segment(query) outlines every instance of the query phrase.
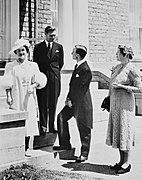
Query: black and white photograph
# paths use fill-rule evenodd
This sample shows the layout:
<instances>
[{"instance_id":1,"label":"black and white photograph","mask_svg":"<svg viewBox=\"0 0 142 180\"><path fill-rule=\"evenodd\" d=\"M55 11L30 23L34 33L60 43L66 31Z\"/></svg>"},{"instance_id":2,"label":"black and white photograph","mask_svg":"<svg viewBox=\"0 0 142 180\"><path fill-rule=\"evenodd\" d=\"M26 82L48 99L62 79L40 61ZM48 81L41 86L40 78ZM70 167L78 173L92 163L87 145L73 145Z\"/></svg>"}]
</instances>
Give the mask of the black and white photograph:
<instances>
[{"instance_id":1,"label":"black and white photograph","mask_svg":"<svg viewBox=\"0 0 142 180\"><path fill-rule=\"evenodd\" d=\"M142 180L142 157L141 153L142 149L142 0L0 0L0 180Z\"/></svg>"}]
</instances>

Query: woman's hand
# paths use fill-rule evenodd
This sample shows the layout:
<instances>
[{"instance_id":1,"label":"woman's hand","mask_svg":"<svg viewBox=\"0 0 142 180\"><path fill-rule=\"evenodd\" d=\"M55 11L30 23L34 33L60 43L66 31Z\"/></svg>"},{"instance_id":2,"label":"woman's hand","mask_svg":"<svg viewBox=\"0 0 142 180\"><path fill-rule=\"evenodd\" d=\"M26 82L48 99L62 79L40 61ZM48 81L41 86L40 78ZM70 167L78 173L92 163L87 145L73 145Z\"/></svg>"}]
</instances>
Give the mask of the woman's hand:
<instances>
[{"instance_id":1,"label":"woman's hand","mask_svg":"<svg viewBox=\"0 0 142 180\"><path fill-rule=\"evenodd\" d=\"M112 87L117 88L124 88L124 86L122 84L118 83L114 83L113 82Z\"/></svg>"},{"instance_id":2,"label":"woman's hand","mask_svg":"<svg viewBox=\"0 0 142 180\"><path fill-rule=\"evenodd\" d=\"M132 92L132 90L131 86L125 85L123 85L119 83L114 83L113 82L112 87L117 88L122 88L126 90L128 91L126 92L130 92L128 93Z\"/></svg>"},{"instance_id":3,"label":"woman's hand","mask_svg":"<svg viewBox=\"0 0 142 180\"><path fill-rule=\"evenodd\" d=\"M13 103L13 98L11 96L7 96L7 103L11 108L11 106Z\"/></svg>"},{"instance_id":4,"label":"woman's hand","mask_svg":"<svg viewBox=\"0 0 142 180\"><path fill-rule=\"evenodd\" d=\"M72 107L72 103L70 99L68 97L65 102L65 105L71 108Z\"/></svg>"},{"instance_id":5,"label":"woman's hand","mask_svg":"<svg viewBox=\"0 0 142 180\"><path fill-rule=\"evenodd\" d=\"M7 100L7 104L10 106L10 109L12 104L13 104L12 91L11 89L6 89Z\"/></svg>"},{"instance_id":6,"label":"woman's hand","mask_svg":"<svg viewBox=\"0 0 142 180\"><path fill-rule=\"evenodd\" d=\"M33 93L35 86L34 88L34 84L33 84L29 86L28 89L28 93L31 93L29 94Z\"/></svg>"},{"instance_id":7,"label":"woman's hand","mask_svg":"<svg viewBox=\"0 0 142 180\"><path fill-rule=\"evenodd\" d=\"M28 89L28 93L33 93L34 89L36 89L39 85L39 84L35 82L36 83L34 83L30 85L29 85Z\"/></svg>"},{"instance_id":8,"label":"woman's hand","mask_svg":"<svg viewBox=\"0 0 142 180\"><path fill-rule=\"evenodd\" d=\"M39 109L40 108L36 107L37 119L39 116Z\"/></svg>"}]
</instances>

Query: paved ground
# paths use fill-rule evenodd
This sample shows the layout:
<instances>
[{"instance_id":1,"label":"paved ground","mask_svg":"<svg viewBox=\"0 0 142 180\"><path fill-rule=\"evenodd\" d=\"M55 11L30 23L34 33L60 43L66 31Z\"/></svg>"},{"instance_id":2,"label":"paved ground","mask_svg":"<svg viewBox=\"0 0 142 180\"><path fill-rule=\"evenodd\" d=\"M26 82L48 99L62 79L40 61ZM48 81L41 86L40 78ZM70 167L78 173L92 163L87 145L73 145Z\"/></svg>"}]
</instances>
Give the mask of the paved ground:
<instances>
[{"instance_id":1,"label":"paved ground","mask_svg":"<svg viewBox=\"0 0 142 180\"><path fill-rule=\"evenodd\" d=\"M72 160L61 160L57 157L52 161L42 167L45 167L51 169L64 171L71 172L75 172L91 176L96 178L100 178L100 180L116 180L114 179L123 180L141 180L142 178L142 154L141 156L142 148L142 117L138 117L137 119L136 117L136 146L132 149L131 156L131 160L132 168L131 172L123 175L116 176L113 171L110 171L109 166L109 165L113 165L114 163L118 162L119 158L118 150L112 149L112 148L105 145L106 132L107 126L107 122L99 122L94 124L94 128L92 131L92 136L91 149L90 153L89 158L86 162L81 164L77 164ZM72 139L71 140L73 147L76 147L76 155L79 155L80 143L74 119L72 119L70 123L71 129L70 127L71 135ZM57 140L55 144L58 144L58 140Z\"/></svg>"},{"instance_id":2,"label":"paved ground","mask_svg":"<svg viewBox=\"0 0 142 180\"><path fill-rule=\"evenodd\" d=\"M89 158L85 163L81 163L77 164L72 160L61 160L58 155L54 159L54 154L48 151L47 153L46 149L42 150L34 150L32 156L34 157L30 158L26 158L25 161L26 162L30 160L32 165L33 163L34 165L39 163L40 165L41 166L50 170L55 170L69 172L79 173L87 175L97 179L98 180L141 180L142 178L142 154L141 156L142 148L142 117L137 117L135 121L136 129L136 146L132 148L131 156L131 160L132 168L131 172L123 175L116 176L113 171L110 170L109 165L112 165L119 161L119 156L118 151L117 149L113 149L105 144L106 133L107 127L107 121L102 122L98 122L94 124L94 128L92 131L92 136L91 147L90 151ZM72 146L76 148L76 152L75 154L77 157L80 153L80 146L79 135L77 129L76 124L74 119L71 119L70 123L70 127L71 137ZM58 137L55 143L56 146L58 143Z\"/></svg>"}]
</instances>

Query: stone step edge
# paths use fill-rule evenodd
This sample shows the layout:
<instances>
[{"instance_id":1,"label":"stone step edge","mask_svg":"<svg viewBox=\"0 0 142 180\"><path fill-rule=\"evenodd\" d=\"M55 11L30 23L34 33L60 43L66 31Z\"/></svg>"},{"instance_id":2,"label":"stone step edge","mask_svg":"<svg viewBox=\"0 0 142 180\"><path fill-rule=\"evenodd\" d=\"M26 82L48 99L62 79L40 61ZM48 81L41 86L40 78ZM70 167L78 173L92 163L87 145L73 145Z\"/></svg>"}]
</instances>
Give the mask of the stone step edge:
<instances>
[{"instance_id":1,"label":"stone step edge","mask_svg":"<svg viewBox=\"0 0 142 180\"><path fill-rule=\"evenodd\" d=\"M46 147L34 150L32 150L31 157L26 157L23 160L17 161L12 162L1 165L0 166L0 172L5 170L9 168L11 167L9 166L16 166L20 165L25 164L31 165L37 167L41 167L46 165L52 163L58 159L63 160L75 160L75 149L73 146L71 150L67 150L55 151L53 150L53 146L49 146L51 147Z\"/></svg>"}]
</instances>

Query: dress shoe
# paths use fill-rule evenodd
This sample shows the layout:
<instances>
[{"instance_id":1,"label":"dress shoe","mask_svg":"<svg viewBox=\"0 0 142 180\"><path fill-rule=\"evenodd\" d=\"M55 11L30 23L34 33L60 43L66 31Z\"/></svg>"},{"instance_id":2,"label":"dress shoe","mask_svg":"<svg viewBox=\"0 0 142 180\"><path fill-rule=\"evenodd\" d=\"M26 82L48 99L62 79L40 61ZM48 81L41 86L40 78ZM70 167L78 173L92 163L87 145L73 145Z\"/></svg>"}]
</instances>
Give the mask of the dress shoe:
<instances>
[{"instance_id":1,"label":"dress shoe","mask_svg":"<svg viewBox=\"0 0 142 180\"><path fill-rule=\"evenodd\" d=\"M113 170L117 171L122 168L121 167L120 165L116 163L115 165L111 166L110 167L111 170Z\"/></svg>"},{"instance_id":2,"label":"dress shoe","mask_svg":"<svg viewBox=\"0 0 142 180\"><path fill-rule=\"evenodd\" d=\"M71 150L72 149L71 146L53 146L53 150L59 151L62 150Z\"/></svg>"},{"instance_id":3,"label":"dress shoe","mask_svg":"<svg viewBox=\"0 0 142 180\"><path fill-rule=\"evenodd\" d=\"M75 162L77 163L81 163L86 161L88 158L83 156L81 156L77 158Z\"/></svg>"},{"instance_id":4,"label":"dress shoe","mask_svg":"<svg viewBox=\"0 0 142 180\"><path fill-rule=\"evenodd\" d=\"M115 173L119 174L122 174L130 172L131 168L131 164L128 164L130 165L126 168L121 167L121 169L120 169Z\"/></svg>"},{"instance_id":5,"label":"dress shoe","mask_svg":"<svg viewBox=\"0 0 142 180\"><path fill-rule=\"evenodd\" d=\"M25 154L26 157L31 157L32 150L28 148Z\"/></svg>"}]
</instances>

